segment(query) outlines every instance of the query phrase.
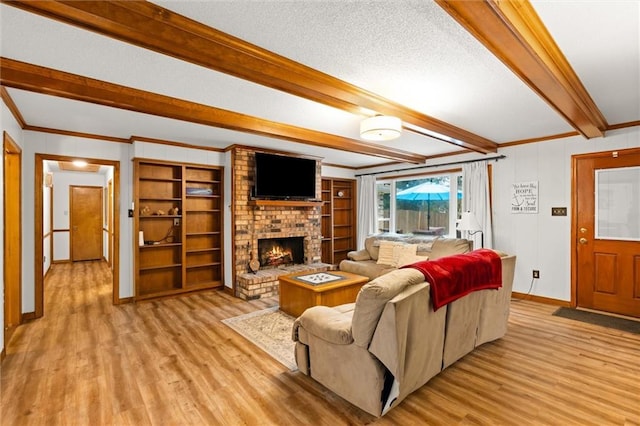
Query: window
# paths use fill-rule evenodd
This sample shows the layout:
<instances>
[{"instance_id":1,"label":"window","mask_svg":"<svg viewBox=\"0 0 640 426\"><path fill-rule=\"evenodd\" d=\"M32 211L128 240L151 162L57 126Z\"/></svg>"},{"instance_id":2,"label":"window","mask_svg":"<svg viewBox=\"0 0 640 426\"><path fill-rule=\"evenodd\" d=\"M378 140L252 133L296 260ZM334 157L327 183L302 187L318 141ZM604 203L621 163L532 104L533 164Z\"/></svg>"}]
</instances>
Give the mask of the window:
<instances>
[{"instance_id":1,"label":"window","mask_svg":"<svg viewBox=\"0 0 640 426\"><path fill-rule=\"evenodd\" d=\"M435 235L455 236L455 222L460 217L462 205L462 176L460 172L438 175L432 175L410 179L381 180L377 182L377 215L378 231L405 234Z\"/></svg>"}]
</instances>

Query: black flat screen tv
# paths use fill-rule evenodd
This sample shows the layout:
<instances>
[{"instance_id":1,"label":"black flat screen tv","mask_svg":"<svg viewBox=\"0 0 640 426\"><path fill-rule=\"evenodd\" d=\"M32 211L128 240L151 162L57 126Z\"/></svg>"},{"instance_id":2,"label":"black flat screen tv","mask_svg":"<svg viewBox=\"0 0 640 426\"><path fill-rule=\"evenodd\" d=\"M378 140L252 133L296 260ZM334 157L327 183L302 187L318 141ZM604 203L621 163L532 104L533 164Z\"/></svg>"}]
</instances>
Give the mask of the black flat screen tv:
<instances>
[{"instance_id":1,"label":"black flat screen tv","mask_svg":"<svg viewBox=\"0 0 640 426\"><path fill-rule=\"evenodd\" d=\"M311 159L256 152L255 157L255 174L254 197L258 199L291 200L308 200L316 198L316 161Z\"/></svg>"}]
</instances>

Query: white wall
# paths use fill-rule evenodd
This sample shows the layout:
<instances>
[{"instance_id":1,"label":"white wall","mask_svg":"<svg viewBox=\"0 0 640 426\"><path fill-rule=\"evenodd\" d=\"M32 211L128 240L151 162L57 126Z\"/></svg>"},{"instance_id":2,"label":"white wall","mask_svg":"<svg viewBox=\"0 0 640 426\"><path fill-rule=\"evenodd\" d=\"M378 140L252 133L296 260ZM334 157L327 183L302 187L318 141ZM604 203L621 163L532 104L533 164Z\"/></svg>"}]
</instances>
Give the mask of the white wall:
<instances>
[{"instance_id":1,"label":"white wall","mask_svg":"<svg viewBox=\"0 0 640 426\"><path fill-rule=\"evenodd\" d=\"M493 164L494 180L493 199L495 248L517 255L514 291L526 293L530 288L532 269L540 269L540 277L534 284L531 293L540 296L567 301L571 300L571 205L572 201L571 184L571 155L640 147L640 127L619 130L607 132L606 137L588 140L578 136L563 139L511 147L499 150L508 157ZM510 214L511 183L538 181L539 201L539 214ZM551 207L567 207L567 216L551 216Z\"/></svg>"},{"instance_id":2,"label":"white wall","mask_svg":"<svg viewBox=\"0 0 640 426\"><path fill-rule=\"evenodd\" d=\"M4 103L0 101L0 128L2 134L6 131L11 137L20 147L24 147L24 134L18 123ZM0 288L0 351L4 350L4 278L3 279L3 284ZM4 187L0 184L0 227L2 230L2 235L4 235ZM4 176L4 150L2 150L2 160L0 163L0 176ZM0 259L4 259L4 242L0 243ZM0 260L0 276L4 277L4 262ZM23 176L23 181L25 174L25 159L23 154L22 162ZM25 236L23 231L23 248L25 241ZM23 212L24 210L24 190L23 192ZM24 306L24 295L23 297L23 308ZM23 286L25 281L23 276Z\"/></svg>"},{"instance_id":3,"label":"white wall","mask_svg":"<svg viewBox=\"0 0 640 426\"><path fill-rule=\"evenodd\" d=\"M321 170L321 176L324 178L329 177L338 178L355 179L356 169L350 169L338 167L328 166L322 165Z\"/></svg>"},{"instance_id":4,"label":"white wall","mask_svg":"<svg viewBox=\"0 0 640 426\"><path fill-rule=\"evenodd\" d=\"M133 141L132 158L139 158L152 159L176 162L219 166L223 166L225 162L226 153L214 151L191 148L184 148L176 146L156 144L138 141ZM131 201L129 199L129 206Z\"/></svg>"},{"instance_id":5,"label":"white wall","mask_svg":"<svg viewBox=\"0 0 640 426\"><path fill-rule=\"evenodd\" d=\"M56 232L54 235L54 244L53 261L60 261L70 260L70 233L69 210L69 187L73 185L103 187L106 185L104 181L104 176L99 174L82 172L63 171L63 172L53 172L53 229L58 230L64 230L64 232ZM45 216L49 213L45 209Z\"/></svg>"}]
</instances>

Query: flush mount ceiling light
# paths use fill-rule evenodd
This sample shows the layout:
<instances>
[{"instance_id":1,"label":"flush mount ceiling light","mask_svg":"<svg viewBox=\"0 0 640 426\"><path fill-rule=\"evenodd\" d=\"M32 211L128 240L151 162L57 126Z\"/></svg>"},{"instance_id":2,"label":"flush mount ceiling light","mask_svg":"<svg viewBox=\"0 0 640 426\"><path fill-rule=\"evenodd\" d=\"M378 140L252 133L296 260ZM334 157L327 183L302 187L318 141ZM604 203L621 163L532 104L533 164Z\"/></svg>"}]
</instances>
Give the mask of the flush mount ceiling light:
<instances>
[{"instance_id":1,"label":"flush mount ceiling light","mask_svg":"<svg viewBox=\"0 0 640 426\"><path fill-rule=\"evenodd\" d=\"M370 117L363 120L360 125L360 135L362 139L374 141L385 141L397 138L401 135L402 126L402 122L398 117L378 115L376 116Z\"/></svg>"},{"instance_id":2,"label":"flush mount ceiling light","mask_svg":"<svg viewBox=\"0 0 640 426\"><path fill-rule=\"evenodd\" d=\"M82 160L75 160L71 163L75 166L78 167L86 167L88 163L86 161Z\"/></svg>"}]
</instances>

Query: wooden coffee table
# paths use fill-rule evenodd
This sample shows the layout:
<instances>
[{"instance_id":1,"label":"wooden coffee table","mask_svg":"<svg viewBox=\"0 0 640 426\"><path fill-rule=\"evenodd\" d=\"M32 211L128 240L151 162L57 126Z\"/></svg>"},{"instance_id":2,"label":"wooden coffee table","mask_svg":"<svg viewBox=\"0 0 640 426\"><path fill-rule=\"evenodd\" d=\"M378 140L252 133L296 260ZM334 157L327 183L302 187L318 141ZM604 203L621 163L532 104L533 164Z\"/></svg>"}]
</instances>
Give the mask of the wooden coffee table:
<instances>
[{"instance_id":1,"label":"wooden coffee table","mask_svg":"<svg viewBox=\"0 0 640 426\"><path fill-rule=\"evenodd\" d=\"M326 271L328 272L312 273L308 272L285 275L279 277L279 298L280 310L292 316L297 317L308 308L316 305L333 306L354 302L361 287L370 280L366 277L342 271Z\"/></svg>"}]
</instances>

